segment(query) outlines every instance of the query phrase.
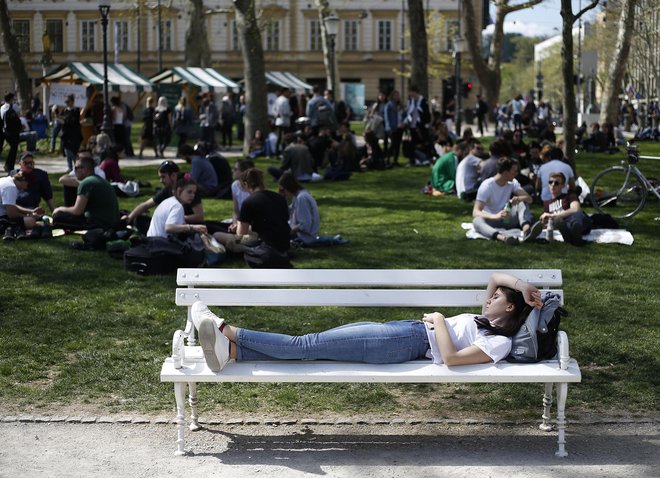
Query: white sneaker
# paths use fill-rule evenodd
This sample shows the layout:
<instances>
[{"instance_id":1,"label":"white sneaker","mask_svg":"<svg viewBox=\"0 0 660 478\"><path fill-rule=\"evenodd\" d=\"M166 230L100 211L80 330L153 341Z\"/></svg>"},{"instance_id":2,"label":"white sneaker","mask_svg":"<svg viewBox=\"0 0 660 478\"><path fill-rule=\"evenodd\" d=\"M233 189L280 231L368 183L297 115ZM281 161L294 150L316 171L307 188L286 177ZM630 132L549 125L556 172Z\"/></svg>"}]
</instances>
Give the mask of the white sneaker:
<instances>
[{"instance_id":1,"label":"white sneaker","mask_svg":"<svg viewBox=\"0 0 660 478\"><path fill-rule=\"evenodd\" d=\"M207 306L201 301L197 301L192 305L191 310L191 314L193 323L196 329L199 331L202 320L207 319L211 319L216 325L219 329L224 322L224 319L219 317L209 310Z\"/></svg>"},{"instance_id":2,"label":"white sneaker","mask_svg":"<svg viewBox=\"0 0 660 478\"><path fill-rule=\"evenodd\" d=\"M229 339L224 336L211 318L203 318L198 326L200 344L202 348L207 366L214 372L220 372L229 360Z\"/></svg>"}]
</instances>

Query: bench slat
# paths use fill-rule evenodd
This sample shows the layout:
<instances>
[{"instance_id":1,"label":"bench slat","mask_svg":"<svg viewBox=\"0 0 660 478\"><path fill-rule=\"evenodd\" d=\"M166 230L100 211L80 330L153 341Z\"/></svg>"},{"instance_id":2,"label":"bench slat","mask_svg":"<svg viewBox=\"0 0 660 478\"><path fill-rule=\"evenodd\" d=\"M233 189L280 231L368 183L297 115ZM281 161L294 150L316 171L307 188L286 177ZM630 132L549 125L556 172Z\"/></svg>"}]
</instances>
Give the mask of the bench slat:
<instances>
[{"instance_id":1,"label":"bench slat","mask_svg":"<svg viewBox=\"0 0 660 478\"><path fill-rule=\"evenodd\" d=\"M187 358L183 368L176 369L170 357L163 364L160 377L162 382L266 382L270 383L289 382L324 383L348 382L353 383L367 382L396 383L445 383L450 382L475 383L492 382L520 383L581 382L581 374L576 361L572 359L566 370L560 370L557 361L549 361L533 364L514 364L503 362L492 364L469 365L452 367L432 364L430 360L411 361L399 364L368 364L347 362L319 361L229 362L221 372L215 374L207 367L203 359L193 357L201 355L201 350L186 351ZM192 349L200 347L188 347Z\"/></svg>"},{"instance_id":2,"label":"bench slat","mask_svg":"<svg viewBox=\"0 0 660 478\"><path fill-rule=\"evenodd\" d=\"M468 270L460 269L437 270L369 269L271 269L266 273L261 269L197 269L178 269L177 284L181 286L276 286L282 287L306 285L346 287L354 286L371 287L456 287L485 287L491 274L499 269ZM562 285L562 275L560 269L513 269L505 271L525 281L530 282L539 287L552 287L557 288Z\"/></svg>"},{"instance_id":3,"label":"bench slat","mask_svg":"<svg viewBox=\"0 0 660 478\"><path fill-rule=\"evenodd\" d=\"M471 307L481 307L484 301L485 290L437 290L433 289L403 290L379 289L238 289L178 288L176 292L176 304L180 306L189 306L199 299L208 305L239 306L326 306L359 307ZM552 290L561 296L563 301L563 292L559 290Z\"/></svg>"}]
</instances>

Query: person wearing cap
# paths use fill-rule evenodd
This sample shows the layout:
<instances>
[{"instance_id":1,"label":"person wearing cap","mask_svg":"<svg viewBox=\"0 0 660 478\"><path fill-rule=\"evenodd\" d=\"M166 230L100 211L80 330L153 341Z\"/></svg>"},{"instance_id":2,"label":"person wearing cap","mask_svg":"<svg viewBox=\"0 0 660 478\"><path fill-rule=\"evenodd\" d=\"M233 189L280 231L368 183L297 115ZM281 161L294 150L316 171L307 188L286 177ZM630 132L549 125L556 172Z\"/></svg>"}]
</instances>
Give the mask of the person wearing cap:
<instances>
[{"instance_id":1,"label":"person wearing cap","mask_svg":"<svg viewBox=\"0 0 660 478\"><path fill-rule=\"evenodd\" d=\"M158 206L163 201L174 195L180 171L179 167L174 161L163 161L158 169L159 181L164 187L151 198L138 205L127 215L121 218L129 224L133 224L142 232L146 233L149 225L142 223L139 219L151 209ZM204 212L201 198L198 191L191 204L184 204L184 217L187 224L199 224L204 222Z\"/></svg>"},{"instance_id":2,"label":"person wearing cap","mask_svg":"<svg viewBox=\"0 0 660 478\"><path fill-rule=\"evenodd\" d=\"M27 179L28 187L24 190L19 190L16 204L22 207L32 209L38 208L42 199L46 202L51 213L55 209L52 188L48 175L44 170L35 167L35 161L32 152L24 152L21 156L19 163L19 167L9 174L13 176L20 172Z\"/></svg>"},{"instance_id":3,"label":"person wearing cap","mask_svg":"<svg viewBox=\"0 0 660 478\"><path fill-rule=\"evenodd\" d=\"M183 144L180 150L180 154L187 162L191 164L191 169L190 173L201 191L202 195L206 197L215 197L218 191L218 177L216 172L207 156L209 149L207 143L198 143L194 149L189 145Z\"/></svg>"}]
</instances>

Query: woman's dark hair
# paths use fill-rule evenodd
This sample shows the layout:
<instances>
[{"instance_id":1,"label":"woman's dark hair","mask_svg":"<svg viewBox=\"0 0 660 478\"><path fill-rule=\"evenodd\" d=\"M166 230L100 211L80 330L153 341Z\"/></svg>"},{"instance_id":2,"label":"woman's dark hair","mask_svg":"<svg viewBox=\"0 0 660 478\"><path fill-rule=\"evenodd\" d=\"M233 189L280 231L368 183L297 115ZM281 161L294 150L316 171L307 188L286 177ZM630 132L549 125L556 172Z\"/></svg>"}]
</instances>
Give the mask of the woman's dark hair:
<instances>
[{"instance_id":1,"label":"woman's dark hair","mask_svg":"<svg viewBox=\"0 0 660 478\"><path fill-rule=\"evenodd\" d=\"M243 159L245 160L239 160L235 163L238 165L238 170L241 172L247 171L248 169L256 167L255 166L254 161L247 159Z\"/></svg>"},{"instance_id":2,"label":"woman's dark hair","mask_svg":"<svg viewBox=\"0 0 660 478\"><path fill-rule=\"evenodd\" d=\"M197 184L195 180L188 174L184 174L183 176L178 179L176 185L176 189L184 188L191 185L197 186Z\"/></svg>"},{"instance_id":3,"label":"woman's dark hair","mask_svg":"<svg viewBox=\"0 0 660 478\"><path fill-rule=\"evenodd\" d=\"M504 295L507 301L514 305L514 311L508 316L506 325L494 325L484 316L475 317L475 321L479 329L484 329L494 335L500 335L510 337L516 334L524 322L531 311L532 307L526 303L522 293L513 289L503 286L497 287Z\"/></svg>"},{"instance_id":4,"label":"woman's dark hair","mask_svg":"<svg viewBox=\"0 0 660 478\"><path fill-rule=\"evenodd\" d=\"M303 186L299 183L295 177L291 172L287 171L288 172L283 173L278 182L279 186L283 188L286 191L294 195L296 195L299 191L303 189Z\"/></svg>"},{"instance_id":5,"label":"woman's dark hair","mask_svg":"<svg viewBox=\"0 0 660 478\"><path fill-rule=\"evenodd\" d=\"M241 182L246 185L248 189L253 190L260 189L264 189L264 184L263 173L261 170L254 168L250 168L244 172L241 178Z\"/></svg>"}]
</instances>

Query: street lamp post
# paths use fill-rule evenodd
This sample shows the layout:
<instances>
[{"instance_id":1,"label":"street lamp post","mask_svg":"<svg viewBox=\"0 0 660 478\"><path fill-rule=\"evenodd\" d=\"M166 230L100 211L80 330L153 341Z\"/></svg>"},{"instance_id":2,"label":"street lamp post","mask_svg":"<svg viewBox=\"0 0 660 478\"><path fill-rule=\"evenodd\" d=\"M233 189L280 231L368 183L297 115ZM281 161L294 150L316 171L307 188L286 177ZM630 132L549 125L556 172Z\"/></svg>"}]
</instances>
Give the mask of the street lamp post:
<instances>
[{"instance_id":1,"label":"street lamp post","mask_svg":"<svg viewBox=\"0 0 660 478\"><path fill-rule=\"evenodd\" d=\"M339 19L336 15L332 14L323 19L330 43L330 85L329 89L333 91L334 98L339 98L335 87L336 85L335 53L336 44L335 41L338 33L339 23Z\"/></svg>"},{"instance_id":2,"label":"street lamp post","mask_svg":"<svg viewBox=\"0 0 660 478\"><path fill-rule=\"evenodd\" d=\"M108 17L110 9L110 3L102 1L99 5L99 9L101 16L101 21L103 33L103 55L104 77L104 113L101 131L107 134L112 138L112 128L111 113L109 99L108 68L107 47L107 35Z\"/></svg>"}]
</instances>

